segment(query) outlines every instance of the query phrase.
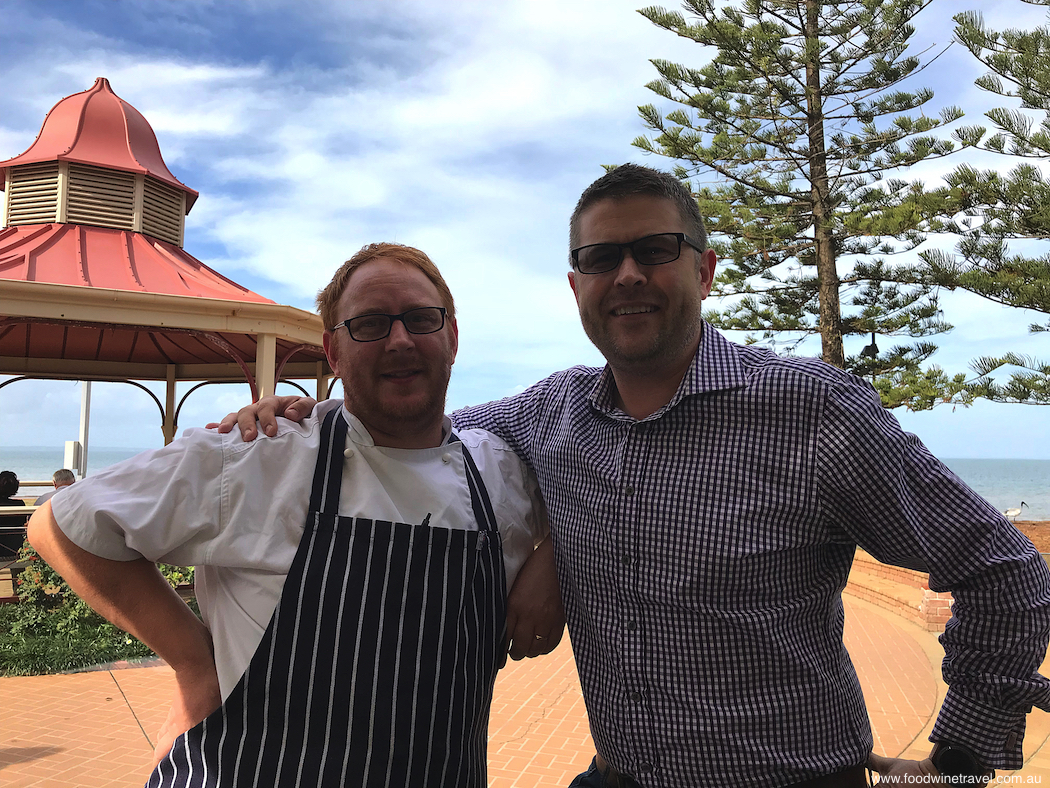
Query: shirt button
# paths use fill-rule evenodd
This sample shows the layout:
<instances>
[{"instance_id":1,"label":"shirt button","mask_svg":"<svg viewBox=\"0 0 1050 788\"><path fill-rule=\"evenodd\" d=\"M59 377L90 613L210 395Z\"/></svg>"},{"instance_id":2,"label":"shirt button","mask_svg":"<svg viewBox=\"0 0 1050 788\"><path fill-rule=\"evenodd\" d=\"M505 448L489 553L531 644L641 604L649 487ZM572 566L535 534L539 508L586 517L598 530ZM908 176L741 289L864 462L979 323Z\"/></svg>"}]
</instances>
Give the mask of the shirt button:
<instances>
[{"instance_id":1,"label":"shirt button","mask_svg":"<svg viewBox=\"0 0 1050 788\"><path fill-rule=\"evenodd\" d=\"M653 764L647 761L643 761L638 764L637 769L640 774L646 774L651 773L654 769Z\"/></svg>"},{"instance_id":2,"label":"shirt button","mask_svg":"<svg viewBox=\"0 0 1050 788\"><path fill-rule=\"evenodd\" d=\"M444 464L448 464L450 463L452 459L451 454L447 453L446 453L442 455L441 459Z\"/></svg>"},{"instance_id":3,"label":"shirt button","mask_svg":"<svg viewBox=\"0 0 1050 788\"><path fill-rule=\"evenodd\" d=\"M642 699L642 694L636 691L632 691L629 696L633 702L640 702Z\"/></svg>"},{"instance_id":4,"label":"shirt button","mask_svg":"<svg viewBox=\"0 0 1050 788\"><path fill-rule=\"evenodd\" d=\"M632 561L632 556L628 553L624 553L621 557L621 562L625 565L630 565Z\"/></svg>"},{"instance_id":5,"label":"shirt button","mask_svg":"<svg viewBox=\"0 0 1050 788\"><path fill-rule=\"evenodd\" d=\"M629 631L635 631L638 629L638 625L636 621L632 620L627 622L626 626Z\"/></svg>"},{"instance_id":6,"label":"shirt button","mask_svg":"<svg viewBox=\"0 0 1050 788\"><path fill-rule=\"evenodd\" d=\"M625 495L629 496L633 495L634 491L634 487L630 485L629 485L625 487L624 491Z\"/></svg>"},{"instance_id":7,"label":"shirt button","mask_svg":"<svg viewBox=\"0 0 1050 788\"><path fill-rule=\"evenodd\" d=\"M352 448L348 448L344 450L344 456L347 460L348 459L352 458L354 455L354 451Z\"/></svg>"}]
</instances>

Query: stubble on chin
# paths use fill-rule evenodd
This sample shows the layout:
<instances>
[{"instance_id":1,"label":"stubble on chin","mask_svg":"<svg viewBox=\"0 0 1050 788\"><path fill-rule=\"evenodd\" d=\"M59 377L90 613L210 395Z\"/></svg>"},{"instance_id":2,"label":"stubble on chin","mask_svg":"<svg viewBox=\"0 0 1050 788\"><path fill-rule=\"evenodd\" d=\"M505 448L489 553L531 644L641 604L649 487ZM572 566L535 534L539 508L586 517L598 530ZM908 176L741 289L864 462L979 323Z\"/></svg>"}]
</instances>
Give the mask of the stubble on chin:
<instances>
[{"instance_id":1,"label":"stubble on chin","mask_svg":"<svg viewBox=\"0 0 1050 788\"><path fill-rule=\"evenodd\" d=\"M379 414L385 418L393 426L417 425L422 429L443 418L446 393L446 389L439 392L428 392L426 397L412 401L405 401L396 399L380 403Z\"/></svg>"},{"instance_id":2,"label":"stubble on chin","mask_svg":"<svg viewBox=\"0 0 1050 788\"><path fill-rule=\"evenodd\" d=\"M635 374L644 374L676 361L686 352L691 352L702 323L700 313L698 309L693 313L681 313L657 330L653 336L647 340L639 341L641 337L618 337L599 320L581 314L581 321L586 334L614 369Z\"/></svg>"},{"instance_id":3,"label":"stubble on chin","mask_svg":"<svg viewBox=\"0 0 1050 788\"><path fill-rule=\"evenodd\" d=\"M434 385L421 397L402 398L398 397L384 397L378 391L379 386L374 386L369 397L361 397L352 380L341 378L344 389L348 410L365 424L373 426L389 434L424 430L443 420L447 393L451 372L451 364L446 362L443 370L437 371L443 383Z\"/></svg>"}]
</instances>

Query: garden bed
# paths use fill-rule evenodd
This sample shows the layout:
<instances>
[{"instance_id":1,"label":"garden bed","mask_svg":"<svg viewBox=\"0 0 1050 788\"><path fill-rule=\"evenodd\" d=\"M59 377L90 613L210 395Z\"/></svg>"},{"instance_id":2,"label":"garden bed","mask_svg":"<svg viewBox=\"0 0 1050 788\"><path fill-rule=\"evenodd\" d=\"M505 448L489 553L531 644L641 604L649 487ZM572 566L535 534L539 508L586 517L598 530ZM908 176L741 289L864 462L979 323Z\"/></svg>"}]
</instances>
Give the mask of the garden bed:
<instances>
[{"instance_id":1,"label":"garden bed","mask_svg":"<svg viewBox=\"0 0 1050 788\"><path fill-rule=\"evenodd\" d=\"M36 554L32 547L25 545L18 555L19 570L14 584L18 602L0 605L0 676L32 675L88 669L101 664L133 660L153 656L149 648L136 639L105 621L74 595L61 577ZM193 595L193 569L159 565L162 574L198 616L199 610Z\"/></svg>"},{"instance_id":2,"label":"garden bed","mask_svg":"<svg viewBox=\"0 0 1050 788\"><path fill-rule=\"evenodd\" d=\"M60 616L44 616L32 622L26 620L27 611L21 604L0 605L0 676L33 675L65 672L104 663L152 656L152 652L138 640L101 620L82 624L59 620Z\"/></svg>"}]
</instances>

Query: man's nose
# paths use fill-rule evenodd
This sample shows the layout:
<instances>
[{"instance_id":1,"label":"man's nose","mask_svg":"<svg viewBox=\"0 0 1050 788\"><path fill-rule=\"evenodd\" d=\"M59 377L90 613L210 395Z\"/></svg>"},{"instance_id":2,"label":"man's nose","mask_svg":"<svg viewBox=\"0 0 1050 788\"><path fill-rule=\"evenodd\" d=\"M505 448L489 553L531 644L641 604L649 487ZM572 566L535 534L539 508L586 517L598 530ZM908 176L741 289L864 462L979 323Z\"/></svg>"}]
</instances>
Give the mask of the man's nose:
<instances>
[{"instance_id":1,"label":"man's nose","mask_svg":"<svg viewBox=\"0 0 1050 788\"><path fill-rule=\"evenodd\" d=\"M643 284L647 281L647 273L646 268L638 263L635 259L630 249L624 249L624 255L616 272L616 277L615 284L623 286L631 286Z\"/></svg>"},{"instance_id":2,"label":"man's nose","mask_svg":"<svg viewBox=\"0 0 1050 788\"><path fill-rule=\"evenodd\" d=\"M406 326L402 320L398 319L392 321L390 332L387 339L388 346L403 347L414 345L414 336L408 331Z\"/></svg>"}]
</instances>

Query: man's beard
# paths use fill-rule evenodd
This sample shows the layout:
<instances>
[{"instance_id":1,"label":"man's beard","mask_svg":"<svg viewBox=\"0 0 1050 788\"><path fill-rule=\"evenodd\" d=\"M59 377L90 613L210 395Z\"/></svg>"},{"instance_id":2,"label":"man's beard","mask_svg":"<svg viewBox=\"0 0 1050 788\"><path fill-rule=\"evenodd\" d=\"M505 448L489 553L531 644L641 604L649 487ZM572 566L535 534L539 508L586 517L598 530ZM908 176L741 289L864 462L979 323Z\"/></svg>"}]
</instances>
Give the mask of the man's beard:
<instances>
[{"instance_id":1,"label":"man's beard","mask_svg":"<svg viewBox=\"0 0 1050 788\"><path fill-rule=\"evenodd\" d=\"M384 398L374 393L369 397L363 397L350 376L341 376L345 399L350 412L367 425L375 427L389 434L395 434L409 430L422 432L442 420L444 416L447 391L451 375L452 361L446 358L438 362L439 382L429 387L422 398L401 399L396 397Z\"/></svg>"},{"instance_id":2,"label":"man's beard","mask_svg":"<svg viewBox=\"0 0 1050 788\"><path fill-rule=\"evenodd\" d=\"M633 343L626 347L613 332L607 330L608 321L593 319L589 313L581 312L581 321L588 338L599 350L613 369L635 374L656 373L662 368L679 360L682 355L692 351L694 342L701 329L701 311L699 302L695 304L684 303L675 315L670 315L652 338L644 344Z\"/></svg>"}]
</instances>

